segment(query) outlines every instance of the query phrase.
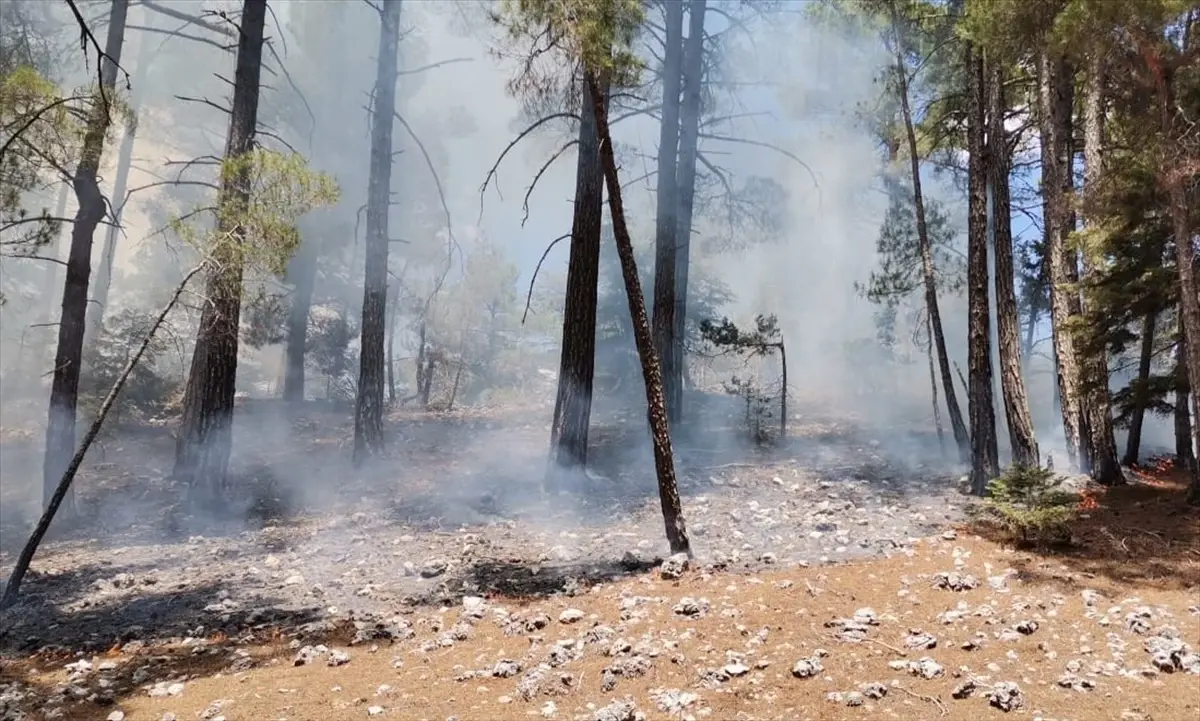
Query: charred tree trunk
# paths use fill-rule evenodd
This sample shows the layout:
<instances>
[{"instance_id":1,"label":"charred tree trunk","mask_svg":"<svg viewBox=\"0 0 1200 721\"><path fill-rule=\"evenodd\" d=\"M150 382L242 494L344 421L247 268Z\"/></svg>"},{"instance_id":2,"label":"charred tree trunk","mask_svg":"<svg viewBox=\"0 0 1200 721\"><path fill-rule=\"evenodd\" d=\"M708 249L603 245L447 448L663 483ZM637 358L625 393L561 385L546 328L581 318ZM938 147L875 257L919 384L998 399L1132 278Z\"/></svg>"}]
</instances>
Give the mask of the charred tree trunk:
<instances>
[{"instance_id":1,"label":"charred tree trunk","mask_svg":"<svg viewBox=\"0 0 1200 721\"><path fill-rule=\"evenodd\" d=\"M360 465L369 456L382 452L384 444L382 420L383 416L388 254L389 247L388 222L393 144L393 123L398 72L398 49L401 0L382 0L376 79L373 95L368 196L366 215L365 270L361 331L360 370L357 384L353 462Z\"/></svg>"},{"instance_id":2,"label":"charred tree trunk","mask_svg":"<svg viewBox=\"0 0 1200 721\"><path fill-rule=\"evenodd\" d=\"M1043 214L1045 227L1052 333L1057 372L1057 380L1069 466L1080 468L1085 459L1080 457L1081 427L1080 377L1074 340L1070 331L1072 312L1071 294L1075 293L1071 278L1075 264L1074 253L1068 250L1066 241L1071 229L1065 187L1067 183L1069 138L1062 135L1070 129L1071 105L1070 90L1071 74L1065 60L1060 57L1051 57L1050 51L1044 51L1039 58L1039 126L1041 142Z\"/></svg>"},{"instance_id":3,"label":"charred tree trunk","mask_svg":"<svg viewBox=\"0 0 1200 721\"><path fill-rule=\"evenodd\" d=\"M1192 428L1193 424L1190 411L1191 397L1191 385L1187 362L1187 345L1183 338L1181 328L1176 348L1174 423L1176 456L1179 466L1192 472L1197 462L1192 437Z\"/></svg>"},{"instance_id":4,"label":"charred tree trunk","mask_svg":"<svg viewBox=\"0 0 1200 721\"><path fill-rule=\"evenodd\" d=\"M182 420L177 439L174 475L187 483L193 500L213 504L221 502L232 445L232 425L239 342L239 326L243 271L240 247L247 240L237 217L249 205L250 167L242 167L239 172L226 177L219 192L218 244L213 253L216 262L206 279L206 301L204 305L184 397ZM224 156L227 163L253 152L257 121L267 0L245 0L242 10L230 122Z\"/></svg>"},{"instance_id":5,"label":"charred tree trunk","mask_svg":"<svg viewBox=\"0 0 1200 721\"><path fill-rule=\"evenodd\" d=\"M283 397L286 402L303 402L305 398L307 333L312 302L316 281L318 253L311 241L301 247L292 263L291 272L294 287L288 322L288 334L285 352L285 371Z\"/></svg>"},{"instance_id":6,"label":"charred tree trunk","mask_svg":"<svg viewBox=\"0 0 1200 721\"><path fill-rule=\"evenodd\" d=\"M993 375L991 346L989 290L988 286L987 187L990 163L994 162L985 145L986 125L983 58L979 50L968 45L966 56L969 89L967 130L969 191L968 240L968 384L971 449L972 453L971 488L976 495L985 495L988 483L999 475L997 442L993 401Z\"/></svg>"},{"instance_id":7,"label":"charred tree trunk","mask_svg":"<svg viewBox=\"0 0 1200 721\"><path fill-rule=\"evenodd\" d=\"M683 380L687 377L686 356L684 348L687 332L687 307L689 287L690 255L690 243L694 206L704 60L704 21L707 10L707 0L690 0L688 37L684 42L682 77L682 100L679 119L680 126L679 149L676 167L676 191L679 204L677 238L675 257L675 306L673 317L675 326L672 346L673 362L676 371L673 377L665 379L667 383L678 383L679 387L667 391L676 398L675 421L683 417Z\"/></svg>"},{"instance_id":8,"label":"charred tree trunk","mask_svg":"<svg viewBox=\"0 0 1200 721\"><path fill-rule=\"evenodd\" d=\"M1087 441L1090 473L1093 480L1103 485L1117 485L1125 482L1119 460L1113 425L1106 344L1102 342L1080 344L1080 358L1088 435ZM1084 112L1084 128L1085 192L1099 187L1104 171L1104 95L1105 71L1103 57L1093 52L1089 63ZM1098 273L1090 253L1085 250L1082 255L1085 286ZM1089 218L1087 222L1091 224L1097 222Z\"/></svg>"},{"instance_id":9,"label":"charred tree trunk","mask_svg":"<svg viewBox=\"0 0 1200 721\"><path fill-rule=\"evenodd\" d=\"M48 415L43 466L43 504L47 507L76 449L76 413L87 312L92 250L95 230L106 214L107 205L96 180L104 145L105 135L112 122L111 101L114 95L124 36L129 0L112 0L100 88L89 117L80 160L73 178L73 186L78 205L71 232L71 243L67 261ZM64 500L67 514L74 512L73 496L67 495Z\"/></svg>"},{"instance_id":10,"label":"charred tree trunk","mask_svg":"<svg viewBox=\"0 0 1200 721\"><path fill-rule=\"evenodd\" d=\"M584 81L591 96L615 239L631 315L635 341L642 367L648 407L648 418L654 454L660 500L669 546L672 553L685 553L692 556L676 480L670 430L663 389L663 381L639 279L634 252L622 205L621 188L607 120L607 111L604 90L594 76L587 72Z\"/></svg>"},{"instance_id":11,"label":"charred tree trunk","mask_svg":"<svg viewBox=\"0 0 1200 721\"><path fill-rule=\"evenodd\" d=\"M1140 445L1145 413L1150 401L1149 383L1152 366L1157 314L1151 311L1143 318L1138 374L1134 391L1134 406L1131 413L1125 454L1122 463L1127 466L1136 466L1140 457Z\"/></svg>"},{"instance_id":12,"label":"charred tree trunk","mask_svg":"<svg viewBox=\"0 0 1200 721\"><path fill-rule=\"evenodd\" d=\"M1014 464L1035 467L1040 465L1039 452L1024 378L1020 347L1020 331L1016 296L1011 223L1010 182L1011 158L1008 146L1008 134L1004 127L1007 105L1003 90L1004 74L999 64L991 70L988 91L989 119L988 142L989 176L992 189L995 259L995 284L1001 389Z\"/></svg>"},{"instance_id":13,"label":"charred tree trunk","mask_svg":"<svg viewBox=\"0 0 1200 721\"><path fill-rule=\"evenodd\" d=\"M600 164L599 139L590 91L582 92L574 207L564 312L558 386L551 435L550 466L547 486L555 486L557 470L582 469L587 463L590 416L594 380L598 289L603 201L603 170Z\"/></svg>"},{"instance_id":14,"label":"charred tree trunk","mask_svg":"<svg viewBox=\"0 0 1200 721\"><path fill-rule=\"evenodd\" d=\"M938 385L933 346L932 329L928 313L925 314L927 339L926 349L931 387L931 391L933 418L941 452L945 456L945 435L940 413L938 393Z\"/></svg>"},{"instance_id":15,"label":"charred tree trunk","mask_svg":"<svg viewBox=\"0 0 1200 721\"><path fill-rule=\"evenodd\" d=\"M683 383L676 378L680 369L676 366L674 313L676 309L677 246L679 231L679 205L677 175L677 165L680 125L680 96L682 79L683 33L683 6L681 2L669 2L664 4L665 22L665 46L662 73L663 96L657 164L656 222L652 320L655 345L661 360L668 417L673 424L679 418L679 398Z\"/></svg>"},{"instance_id":16,"label":"charred tree trunk","mask_svg":"<svg viewBox=\"0 0 1200 721\"><path fill-rule=\"evenodd\" d=\"M111 286L119 229L126 200L126 192L136 138L138 115L143 100L146 83L145 77L150 57L149 51L151 44L149 38L143 35L138 49L135 73L139 79L132 87L129 108L131 116L120 146L111 202L113 210L113 224L107 229L96 280L93 309L89 315L88 336L94 338L102 328Z\"/></svg>"},{"instance_id":17,"label":"charred tree trunk","mask_svg":"<svg viewBox=\"0 0 1200 721\"><path fill-rule=\"evenodd\" d=\"M920 159L915 129L909 99L909 76L904 60L906 53L897 9L893 6L893 30L895 37L895 72L898 84L898 93L907 141L910 168L926 305L936 349L941 380L945 393L950 422L960 458L964 462L971 457L971 443L957 398L941 318L937 293L936 273L931 240L929 235L920 174Z\"/></svg>"}]
</instances>

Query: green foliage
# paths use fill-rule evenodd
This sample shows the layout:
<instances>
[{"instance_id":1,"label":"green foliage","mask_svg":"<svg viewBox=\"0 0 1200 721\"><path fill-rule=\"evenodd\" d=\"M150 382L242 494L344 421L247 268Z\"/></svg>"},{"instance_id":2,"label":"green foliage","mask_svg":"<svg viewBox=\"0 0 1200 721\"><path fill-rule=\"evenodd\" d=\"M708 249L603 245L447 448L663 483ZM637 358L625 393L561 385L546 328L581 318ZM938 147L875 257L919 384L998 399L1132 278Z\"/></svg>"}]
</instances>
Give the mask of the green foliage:
<instances>
[{"instance_id":1,"label":"green foliage","mask_svg":"<svg viewBox=\"0 0 1200 721\"><path fill-rule=\"evenodd\" d=\"M492 17L494 22L502 26L513 40L531 40L534 44L534 56L552 48L566 53L568 57L581 62L593 75L606 77L614 86L634 86L643 64L630 47L646 15L642 0L502 0Z\"/></svg>"},{"instance_id":2,"label":"green foliage","mask_svg":"<svg viewBox=\"0 0 1200 721\"><path fill-rule=\"evenodd\" d=\"M700 331L704 340L723 351L731 352L747 357L772 353L782 341L782 334L778 326L778 320L774 314L768 315L759 314L755 318L755 326L753 331L743 331L730 320L724 317L717 321L706 319L700 323Z\"/></svg>"},{"instance_id":3,"label":"green foliage","mask_svg":"<svg viewBox=\"0 0 1200 721\"><path fill-rule=\"evenodd\" d=\"M300 235L296 225L299 218L315 208L335 204L340 194L335 181L327 174L311 170L304 156L259 148L242 156L224 160L220 169L222 187L228 189L236 186L248 189L248 202L240 202L232 192L223 192L216 209L219 232L215 233L205 227L178 218L172 225L179 235L198 247L202 253L210 253L232 263L278 275L285 273L288 262L299 245Z\"/></svg>"},{"instance_id":4,"label":"green foliage","mask_svg":"<svg viewBox=\"0 0 1200 721\"><path fill-rule=\"evenodd\" d=\"M81 406L89 412L95 412L122 372L138 346L149 333L158 314L125 309L117 313L106 315L103 329L85 349L83 361L87 371L81 378L79 396ZM168 336L158 333L151 341L138 364L134 367L119 397L111 417L144 420L162 413L182 391L182 385L178 380L163 373L159 363L172 346Z\"/></svg>"},{"instance_id":5,"label":"green foliage","mask_svg":"<svg viewBox=\"0 0 1200 721\"><path fill-rule=\"evenodd\" d=\"M305 363L326 377L326 398L338 400L349 400L355 397L356 377L357 355L349 347L351 341L359 335L359 328L344 313L328 307L314 307L310 313L308 333L307 332Z\"/></svg>"},{"instance_id":6,"label":"green foliage","mask_svg":"<svg viewBox=\"0 0 1200 721\"><path fill-rule=\"evenodd\" d=\"M1067 540L1070 536L1069 524L1077 517L1080 495L1062 490L1061 481L1052 470L1037 467L1014 465L988 484L988 497L971 507L970 512L979 522L996 527L1013 539L1025 542L1041 543Z\"/></svg>"}]
</instances>

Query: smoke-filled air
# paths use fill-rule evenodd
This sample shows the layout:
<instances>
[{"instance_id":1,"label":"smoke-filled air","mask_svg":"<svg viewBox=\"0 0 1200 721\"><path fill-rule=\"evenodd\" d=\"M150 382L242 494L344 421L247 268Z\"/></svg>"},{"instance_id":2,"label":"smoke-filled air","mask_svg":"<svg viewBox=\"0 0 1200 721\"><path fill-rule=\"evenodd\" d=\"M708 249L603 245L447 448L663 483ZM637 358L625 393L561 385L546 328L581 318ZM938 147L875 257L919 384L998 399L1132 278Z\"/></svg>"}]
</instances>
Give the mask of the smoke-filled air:
<instances>
[{"instance_id":1,"label":"smoke-filled air","mask_svg":"<svg viewBox=\"0 0 1200 721\"><path fill-rule=\"evenodd\" d=\"M1200 8L1188 0L104 0L0 1L0 720L328 719L642 721L989 718L1179 720L1200 715L1200 127Z\"/></svg>"}]
</instances>

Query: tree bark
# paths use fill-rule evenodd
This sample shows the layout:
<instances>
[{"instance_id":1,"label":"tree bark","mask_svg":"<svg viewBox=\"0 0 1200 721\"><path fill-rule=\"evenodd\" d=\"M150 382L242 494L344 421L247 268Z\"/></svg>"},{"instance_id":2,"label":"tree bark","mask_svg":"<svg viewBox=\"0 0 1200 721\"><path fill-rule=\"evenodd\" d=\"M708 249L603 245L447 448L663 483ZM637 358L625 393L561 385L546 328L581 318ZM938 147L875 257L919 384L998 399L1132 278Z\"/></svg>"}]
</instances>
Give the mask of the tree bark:
<instances>
[{"instance_id":1,"label":"tree bark","mask_svg":"<svg viewBox=\"0 0 1200 721\"><path fill-rule=\"evenodd\" d=\"M938 364L952 430L958 450L960 460L966 462L971 456L971 443L957 398L941 318L937 292L936 275L931 240L929 234L920 173L920 159L915 129L909 99L909 78L904 59L906 54L898 11L893 3L892 18L895 47L895 72L898 85L897 92L905 128L909 159L926 305L933 334L933 341L937 351Z\"/></svg>"},{"instance_id":2,"label":"tree bark","mask_svg":"<svg viewBox=\"0 0 1200 721\"><path fill-rule=\"evenodd\" d=\"M941 418L938 394L938 386L934 355L932 329L928 313L925 314L927 336L926 343L926 349L931 387L931 393L933 418L939 443L939 448L943 456L945 455L945 435Z\"/></svg>"},{"instance_id":3,"label":"tree bark","mask_svg":"<svg viewBox=\"0 0 1200 721\"><path fill-rule=\"evenodd\" d=\"M1106 345L1102 343L1086 343L1079 346L1083 391L1086 401L1089 469L1092 480L1105 485L1117 485L1126 482L1120 465L1113 426ZM1085 192L1098 189L1104 175L1104 96L1105 70L1103 56L1094 51L1089 58L1084 110L1084 180ZM1089 252L1084 251L1082 261L1085 284L1097 275L1097 270ZM1091 218L1085 213L1086 222L1090 225L1097 223L1098 219Z\"/></svg>"},{"instance_id":4,"label":"tree bark","mask_svg":"<svg viewBox=\"0 0 1200 721\"><path fill-rule=\"evenodd\" d=\"M590 91L582 92L574 206L563 322L558 387L551 433L550 456L552 461L546 486L555 486L557 471L580 469L586 465L595 367L596 329L603 201L603 170L600 163L599 139Z\"/></svg>"},{"instance_id":5,"label":"tree bark","mask_svg":"<svg viewBox=\"0 0 1200 721\"><path fill-rule=\"evenodd\" d=\"M305 401L307 333L316 280L318 253L311 241L302 244L291 265L291 279L294 285L288 321L288 334L285 352L285 371L283 397L286 402L297 403Z\"/></svg>"},{"instance_id":6,"label":"tree bark","mask_svg":"<svg viewBox=\"0 0 1200 721\"><path fill-rule=\"evenodd\" d=\"M395 404L397 398L395 372L395 346L400 306L399 300L400 290L400 282L397 278L389 297L388 326L386 344L386 354L388 399L390 404Z\"/></svg>"},{"instance_id":7,"label":"tree bark","mask_svg":"<svg viewBox=\"0 0 1200 721\"><path fill-rule=\"evenodd\" d=\"M997 442L993 401L993 370L992 366L988 269L987 190L989 167L995 160L987 151L985 141L986 123L983 57L979 50L968 45L966 57L969 91L967 127L969 197L968 232L968 404L972 458L970 479L972 492L979 496L986 493L988 483L999 475Z\"/></svg>"},{"instance_id":8,"label":"tree bark","mask_svg":"<svg viewBox=\"0 0 1200 721\"><path fill-rule=\"evenodd\" d=\"M221 208L214 267L206 275L206 296L184 397L182 420L177 439L174 475L188 484L191 500L214 506L222 501L232 443L232 426L239 343L239 327L243 271L240 246L246 242L245 233L236 217L249 203L250 169L244 166L239 173L228 175L222 182L217 205ZM224 157L227 162L241 158L253 151L256 132L267 0L245 0L242 9L230 120Z\"/></svg>"},{"instance_id":9,"label":"tree bark","mask_svg":"<svg viewBox=\"0 0 1200 721\"><path fill-rule=\"evenodd\" d=\"M136 138L138 114L143 101L146 84L145 76L149 63L151 42L144 34L138 48L134 73L138 80L132 84L129 106L130 120L120 146L111 202L113 210L113 224L107 229L93 297L94 303L89 315L88 336L93 339L102 330L111 286L119 228L126 200L126 192Z\"/></svg>"},{"instance_id":10,"label":"tree bark","mask_svg":"<svg viewBox=\"0 0 1200 721\"><path fill-rule=\"evenodd\" d=\"M676 307L677 241L679 233L679 202L677 184L677 163L680 127L680 101L683 46L683 2L664 3L665 23L664 61L662 67L662 112L657 162L656 223L652 321L655 345L661 360L668 417L674 424L679 418L678 397L683 385L676 377L679 373L674 352L676 324L674 318Z\"/></svg>"},{"instance_id":11,"label":"tree bark","mask_svg":"<svg viewBox=\"0 0 1200 721\"><path fill-rule=\"evenodd\" d=\"M387 290L387 270L389 243L388 229L396 88L398 73L398 50L401 0L382 0L376 79L373 96L368 197L366 214L365 271L360 348L360 371L357 385L353 461L358 466L368 457L382 452L384 445L382 420L384 401L384 380Z\"/></svg>"},{"instance_id":12,"label":"tree bark","mask_svg":"<svg viewBox=\"0 0 1200 721\"><path fill-rule=\"evenodd\" d=\"M1065 59L1050 56L1050 51L1043 51L1039 58L1039 127L1041 138L1042 190L1047 262L1049 267L1051 326L1057 370L1057 377L1068 462L1072 468L1081 468L1081 407L1079 391L1080 377L1074 340L1070 328L1072 305L1069 298L1074 291L1070 275L1075 264L1074 253L1068 250L1066 240L1071 229L1064 186L1067 182L1067 151L1070 139L1063 137L1063 129L1069 130L1071 113L1070 86L1072 80ZM1068 120L1064 129L1064 117Z\"/></svg>"},{"instance_id":13,"label":"tree bark","mask_svg":"<svg viewBox=\"0 0 1200 721\"><path fill-rule=\"evenodd\" d=\"M633 248L622 205L621 188L608 123L604 90L593 75L585 73L585 84L591 94L614 234L629 306L636 345L641 363L648 408L648 418L654 454L660 500L670 552L692 555L676 481L669 420L667 416L662 377L639 279Z\"/></svg>"},{"instance_id":14,"label":"tree bark","mask_svg":"<svg viewBox=\"0 0 1200 721\"><path fill-rule=\"evenodd\" d=\"M1187 347L1180 328L1180 336L1176 346L1174 425L1177 464L1192 474L1197 461L1192 438L1192 420L1190 412L1191 388L1187 362Z\"/></svg>"},{"instance_id":15,"label":"tree bark","mask_svg":"<svg viewBox=\"0 0 1200 721\"><path fill-rule=\"evenodd\" d=\"M701 107L701 89L703 81L704 53L704 22L707 10L707 0L689 0L689 30L684 44L682 78L682 101L680 109L680 127L679 150L676 168L677 184L676 190L679 204L676 250L674 329L672 349L675 376L667 379L667 383L678 383L679 387L668 391L676 398L676 420L682 418L684 409L683 382L687 375L687 360L684 348L687 332L687 315L690 267L690 244L694 206Z\"/></svg>"},{"instance_id":16,"label":"tree bark","mask_svg":"<svg viewBox=\"0 0 1200 721\"><path fill-rule=\"evenodd\" d=\"M127 361L121 373L102 402L99 411L56 485L39 520L17 559L0 601L0 612L15 603L19 596L20 587L34 556L60 507L69 494L71 485L79 468L133 370L137 365L167 316L174 307L186 286L204 266L200 265L185 274L170 300L161 311L142 342Z\"/></svg>"},{"instance_id":17,"label":"tree bark","mask_svg":"<svg viewBox=\"0 0 1200 721\"><path fill-rule=\"evenodd\" d=\"M1040 465L1039 452L1024 378L1020 346L1020 330L1016 296L1011 223L1010 184L1011 158L1008 146L1008 134L1004 127L1007 105L1003 90L1004 74L998 63L991 71L988 92L989 117L988 152L994 222L995 284L1001 389L1014 464L1035 467Z\"/></svg>"},{"instance_id":18,"label":"tree bark","mask_svg":"<svg viewBox=\"0 0 1200 721\"><path fill-rule=\"evenodd\" d=\"M43 466L43 505L47 508L58 484L75 451L76 435L76 413L87 312L92 250L95 230L106 214L107 206L96 179L104 147L105 135L112 122L112 109L109 105L114 95L124 36L129 0L112 0L102 68L101 86L90 113L80 159L72 182L78 205L71 231L71 243L67 261L48 415ZM65 497L66 513L74 512L73 496Z\"/></svg>"},{"instance_id":19,"label":"tree bark","mask_svg":"<svg viewBox=\"0 0 1200 721\"><path fill-rule=\"evenodd\" d=\"M1142 326L1139 364L1134 396L1134 406L1131 413L1125 454L1122 463L1127 466L1136 466L1140 457L1140 445L1145 413L1150 401L1149 382L1152 365L1157 313L1152 311L1145 315Z\"/></svg>"}]
</instances>

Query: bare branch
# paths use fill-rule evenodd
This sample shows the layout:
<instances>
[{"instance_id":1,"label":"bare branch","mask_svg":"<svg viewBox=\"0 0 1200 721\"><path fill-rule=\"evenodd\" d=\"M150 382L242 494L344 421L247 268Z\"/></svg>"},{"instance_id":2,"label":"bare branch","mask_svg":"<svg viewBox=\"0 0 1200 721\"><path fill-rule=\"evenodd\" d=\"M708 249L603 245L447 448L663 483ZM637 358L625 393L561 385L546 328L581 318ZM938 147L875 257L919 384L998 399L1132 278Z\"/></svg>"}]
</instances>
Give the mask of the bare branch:
<instances>
[{"instance_id":1,"label":"bare branch","mask_svg":"<svg viewBox=\"0 0 1200 721\"><path fill-rule=\"evenodd\" d=\"M146 8L167 16L210 31L229 38L236 38L235 34L228 29L209 22L200 17L194 16L150 0L143 0L142 5Z\"/></svg>"},{"instance_id":2,"label":"bare branch","mask_svg":"<svg viewBox=\"0 0 1200 721\"><path fill-rule=\"evenodd\" d=\"M467 58L454 58L433 63L407 70L402 70L398 71L397 75L401 76L418 74L425 71L456 63L473 62L475 58Z\"/></svg>"},{"instance_id":3,"label":"bare branch","mask_svg":"<svg viewBox=\"0 0 1200 721\"><path fill-rule=\"evenodd\" d=\"M571 233L567 233L556 238L546 248L538 262L532 275L527 296L527 300L524 312L522 318L522 325L524 325L530 310L532 294L535 283L542 264L556 244L563 240L571 237Z\"/></svg>"},{"instance_id":4,"label":"bare branch","mask_svg":"<svg viewBox=\"0 0 1200 721\"><path fill-rule=\"evenodd\" d=\"M522 140L541 126L556 119L579 119L576 114L568 112L561 112L548 115L536 121L520 133L505 147L489 170L480 189L480 213L477 223L482 222L484 206L484 200L483 196L489 184L496 175L500 164L509 152Z\"/></svg>"},{"instance_id":5,"label":"bare branch","mask_svg":"<svg viewBox=\"0 0 1200 721\"><path fill-rule=\"evenodd\" d=\"M58 98L45 106L37 110L13 133L6 139L4 144L0 149L0 162L2 162L4 157L12 143L24 132L36 122L47 112L59 106L72 101L85 99L81 96L67 96L69 97Z\"/></svg>"},{"instance_id":6,"label":"bare branch","mask_svg":"<svg viewBox=\"0 0 1200 721\"><path fill-rule=\"evenodd\" d=\"M821 189L815 173L810 166L793 153L772 144L760 141L713 134L700 133L699 138L723 142L744 144L772 150L790 159L795 162L807 171L818 193L818 206L822 205Z\"/></svg>"},{"instance_id":7,"label":"bare branch","mask_svg":"<svg viewBox=\"0 0 1200 721\"><path fill-rule=\"evenodd\" d=\"M174 95L173 97L182 101L199 103L207 105L226 114L230 114L231 110L205 98L193 98L188 96Z\"/></svg>"},{"instance_id":8,"label":"bare branch","mask_svg":"<svg viewBox=\"0 0 1200 721\"><path fill-rule=\"evenodd\" d=\"M565 152L578 144L578 139L573 139L558 149L539 169L527 189L523 201L523 217L521 223L523 229L529 217L530 212L529 205L529 199L539 180L555 161Z\"/></svg>"},{"instance_id":9,"label":"bare branch","mask_svg":"<svg viewBox=\"0 0 1200 721\"><path fill-rule=\"evenodd\" d=\"M225 52L228 52L234 49L237 45L224 45L214 40L207 38L182 32L178 30L170 30L146 26L129 24L126 29L159 34L197 42L209 45Z\"/></svg>"}]
</instances>

